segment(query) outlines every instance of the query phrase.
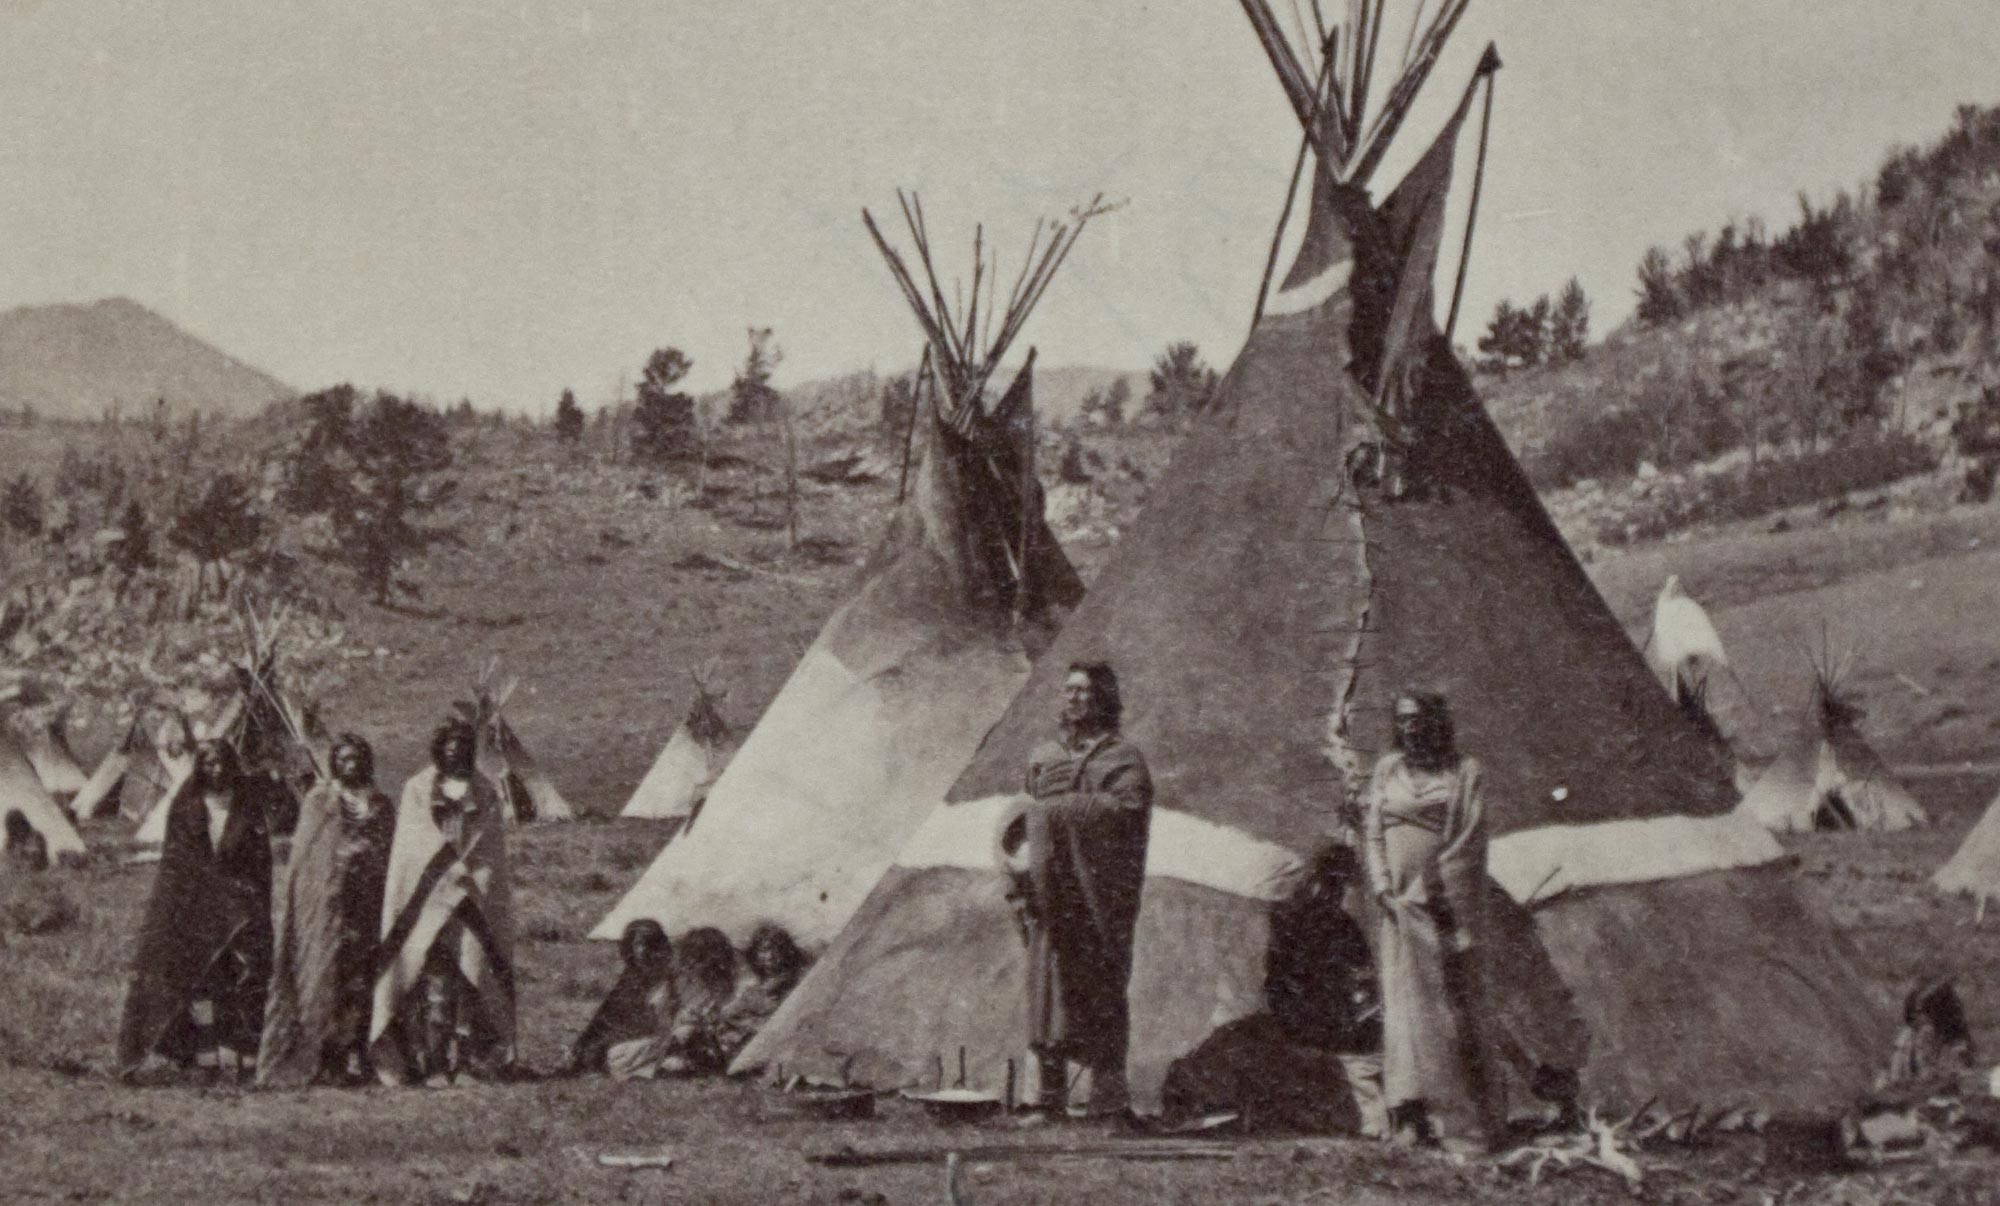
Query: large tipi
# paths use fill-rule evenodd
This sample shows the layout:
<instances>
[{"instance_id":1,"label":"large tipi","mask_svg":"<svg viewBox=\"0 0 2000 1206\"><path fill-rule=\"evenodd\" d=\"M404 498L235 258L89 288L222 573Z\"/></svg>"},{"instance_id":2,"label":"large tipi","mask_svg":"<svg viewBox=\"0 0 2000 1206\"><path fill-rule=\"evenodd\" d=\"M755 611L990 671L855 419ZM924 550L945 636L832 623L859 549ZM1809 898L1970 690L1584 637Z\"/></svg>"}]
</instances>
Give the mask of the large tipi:
<instances>
[{"instance_id":1,"label":"large tipi","mask_svg":"<svg viewBox=\"0 0 2000 1206\"><path fill-rule=\"evenodd\" d=\"M1084 589L1046 524L1033 466L1032 352L998 402L987 402L986 386L1094 208L1046 234L1039 227L1023 274L1003 311L989 306L990 338L982 339L978 304L962 317L948 311L942 290L918 285L900 255L867 223L927 334L930 388L913 417L922 448L909 491L862 573L854 594L831 618L709 793L698 822L670 845L593 934L615 939L630 920L652 917L677 928L713 924L740 940L760 921L774 920L810 947L831 941L1018 691ZM912 200L905 209L925 276L935 283L921 210ZM976 251L974 298L989 267Z\"/></svg>"},{"instance_id":2,"label":"large tipi","mask_svg":"<svg viewBox=\"0 0 2000 1206\"><path fill-rule=\"evenodd\" d=\"M1812 661L1812 686L1806 728L1746 789L1739 807L1745 817L1776 831L1843 830L1900 831L1929 824L1926 810L1897 779L1859 730L1864 711L1842 687L1853 658L1851 652L1836 663L1823 639L1820 652Z\"/></svg>"},{"instance_id":3,"label":"large tipi","mask_svg":"<svg viewBox=\"0 0 2000 1206\"><path fill-rule=\"evenodd\" d=\"M1109 660L1122 679L1127 735L1149 758L1156 792L1132 979L1128 1073L1137 1103L1156 1099L1169 1066L1223 1026L1261 1010L1271 915L1387 740L1390 698L1408 683L1443 690L1453 703L1464 748L1485 763L1495 878L1532 911L1533 932L1567 988L1589 1039L1582 1088L1594 1102L1834 1111L1865 1089L1890 1033L1885 1012L1832 935L1801 903L1775 840L1733 816L1721 751L1679 714L1561 539L1431 319L1431 278L1459 116L1380 207L1362 189L1465 3L1447 3L1423 33L1371 125L1360 110L1366 68L1311 71L1286 44L1263 0L1243 0L1317 149L1309 216L1299 249L1213 402L1156 486L1147 509L972 761L827 953L735 1064L884 1085L920 1083L962 1066L968 1084L998 1092L1023 1040L1023 949L994 868L995 823L1013 806L1029 750L1051 732L1063 671L1072 660ZM1374 44L1348 28L1341 46Z\"/></svg>"},{"instance_id":4,"label":"large tipi","mask_svg":"<svg viewBox=\"0 0 2000 1206\"><path fill-rule=\"evenodd\" d=\"M41 836L50 862L83 858L87 848L76 828L45 787L9 725L0 722L0 818L17 811Z\"/></svg>"},{"instance_id":5,"label":"large tipi","mask_svg":"<svg viewBox=\"0 0 2000 1206\"><path fill-rule=\"evenodd\" d=\"M684 717L622 811L621 817L679 820L684 828L689 825L736 749L736 737L720 711L720 695L710 691L702 675L693 675L695 691Z\"/></svg>"}]
</instances>

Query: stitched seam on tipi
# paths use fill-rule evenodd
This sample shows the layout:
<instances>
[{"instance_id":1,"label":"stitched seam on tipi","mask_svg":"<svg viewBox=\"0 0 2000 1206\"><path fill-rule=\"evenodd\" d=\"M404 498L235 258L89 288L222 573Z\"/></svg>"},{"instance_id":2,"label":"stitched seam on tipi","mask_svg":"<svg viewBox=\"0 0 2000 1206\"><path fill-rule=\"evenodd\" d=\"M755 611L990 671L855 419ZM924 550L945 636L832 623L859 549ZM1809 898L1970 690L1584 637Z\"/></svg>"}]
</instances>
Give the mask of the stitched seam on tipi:
<instances>
[{"instance_id":1,"label":"stitched seam on tipi","mask_svg":"<svg viewBox=\"0 0 2000 1206\"><path fill-rule=\"evenodd\" d=\"M1373 578L1368 560L1365 508L1344 467L1336 472L1336 486L1325 520L1339 532L1329 540L1333 547L1347 549L1356 584L1352 614L1342 618L1348 641L1335 669L1336 677L1326 724L1326 756L1338 773L1343 798L1336 803L1342 817L1353 816L1352 806L1357 805L1368 771L1368 750L1353 742L1353 709L1362 661L1363 645L1371 621Z\"/></svg>"}]
</instances>

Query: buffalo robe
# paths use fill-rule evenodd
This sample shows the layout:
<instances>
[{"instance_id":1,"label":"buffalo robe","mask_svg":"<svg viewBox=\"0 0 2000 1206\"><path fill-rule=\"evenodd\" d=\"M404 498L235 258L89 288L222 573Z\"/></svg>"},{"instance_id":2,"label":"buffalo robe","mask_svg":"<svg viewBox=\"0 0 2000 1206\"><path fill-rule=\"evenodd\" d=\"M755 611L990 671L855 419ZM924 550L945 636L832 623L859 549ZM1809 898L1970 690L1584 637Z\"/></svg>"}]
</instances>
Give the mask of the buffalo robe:
<instances>
[{"instance_id":1,"label":"buffalo robe","mask_svg":"<svg viewBox=\"0 0 2000 1206\"><path fill-rule=\"evenodd\" d=\"M383 936L377 950L368 1056L384 1083L407 1083L418 1078L417 1054L424 1050L426 994L441 977L451 977L453 1013L469 1032L457 1036L465 1067L492 1070L513 1063L515 1043L515 998L511 890L502 805L490 782L475 774L463 798L453 801L444 796L436 769L427 767L408 780L398 807L384 894Z\"/></svg>"},{"instance_id":2,"label":"buffalo robe","mask_svg":"<svg viewBox=\"0 0 2000 1206\"><path fill-rule=\"evenodd\" d=\"M200 788L192 778L184 780L169 803L159 868L142 925L120 1030L118 1060L121 1073L132 1074L153 1052L186 1066L208 1040L247 1056L257 1047L271 965L272 857L268 825L261 802L246 788L239 788L227 804L226 819L218 826Z\"/></svg>"},{"instance_id":3,"label":"buffalo robe","mask_svg":"<svg viewBox=\"0 0 2000 1206\"><path fill-rule=\"evenodd\" d=\"M1028 949L1028 1038L1031 1049L1077 1062L1097 1073L1123 1073L1128 1033L1127 991L1148 846L1152 786L1147 765L1138 748L1109 733L1074 749L1054 742L1038 748L1027 771L1025 789L1035 802L1024 813L1029 864L1025 885L1024 919Z\"/></svg>"},{"instance_id":4,"label":"buffalo robe","mask_svg":"<svg viewBox=\"0 0 2000 1206\"><path fill-rule=\"evenodd\" d=\"M355 791L327 781L318 785L304 798L290 857L276 899L276 942L272 985L258 1062L258 1083L268 1085L301 1085L364 1071L376 947L380 934L385 879L396 810L387 796L373 789Z\"/></svg>"}]
</instances>

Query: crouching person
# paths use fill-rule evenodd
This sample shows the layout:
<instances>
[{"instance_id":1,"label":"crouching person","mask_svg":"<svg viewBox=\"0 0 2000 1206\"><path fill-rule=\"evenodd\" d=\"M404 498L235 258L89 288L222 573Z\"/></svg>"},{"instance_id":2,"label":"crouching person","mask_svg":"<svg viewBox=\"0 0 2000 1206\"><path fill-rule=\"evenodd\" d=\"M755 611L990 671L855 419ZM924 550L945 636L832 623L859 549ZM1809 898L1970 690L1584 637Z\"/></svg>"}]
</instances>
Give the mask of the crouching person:
<instances>
[{"instance_id":1,"label":"crouching person","mask_svg":"<svg viewBox=\"0 0 2000 1206\"><path fill-rule=\"evenodd\" d=\"M155 1055L182 1068L198 1067L211 1076L241 1077L254 1068L271 966L272 858L267 820L261 804L248 789L230 746L211 740L198 747L194 769L169 802L161 859L141 931L120 1031L118 1058L121 1074L132 1077Z\"/></svg>"},{"instance_id":2,"label":"crouching person","mask_svg":"<svg viewBox=\"0 0 2000 1206\"><path fill-rule=\"evenodd\" d=\"M631 922L621 935L619 945L623 968L618 980L571 1048L567 1070L573 1074L606 1072L615 1067L629 1069L644 1063L644 1050L671 1030L679 1007L675 988L673 951L665 930L657 921L642 919Z\"/></svg>"},{"instance_id":3,"label":"crouching person","mask_svg":"<svg viewBox=\"0 0 2000 1206\"><path fill-rule=\"evenodd\" d=\"M811 962L784 927L768 922L757 927L744 951L749 974L723 1012L719 1025L721 1045L725 1063L733 1063L736 1056L754 1038L800 981Z\"/></svg>"},{"instance_id":4,"label":"crouching person","mask_svg":"<svg viewBox=\"0 0 2000 1206\"><path fill-rule=\"evenodd\" d=\"M408 780L398 810L389 861L369 1032L369 1054L379 1079L387 1083L443 1085L460 1076L493 1078L511 1071L515 1056L515 1003L511 893L502 808L495 789L474 770L475 733L469 724L454 718L438 728L432 743L432 765Z\"/></svg>"}]
</instances>

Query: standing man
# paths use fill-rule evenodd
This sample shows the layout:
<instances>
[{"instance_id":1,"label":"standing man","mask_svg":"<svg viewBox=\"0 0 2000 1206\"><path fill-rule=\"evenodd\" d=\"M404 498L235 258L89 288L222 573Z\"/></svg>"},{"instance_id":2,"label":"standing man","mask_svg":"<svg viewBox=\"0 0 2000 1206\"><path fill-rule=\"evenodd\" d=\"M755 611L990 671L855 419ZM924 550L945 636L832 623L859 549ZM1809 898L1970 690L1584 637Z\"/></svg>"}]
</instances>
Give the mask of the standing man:
<instances>
[{"instance_id":1,"label":"standing man","mask_svg":"<svg viewBox=\"0 0 2000 1206\"><path fill-rule=\"evenodd\" d=\"M482 1077L505 1073L515 1058L515 1004L511 895L502 806L492 784L475 771L475 729L463 719L451 718L438 728L432 742L432 766L413 775L404 788L392 841L370 1028L370 1058L384 1083L448 1084L459 1075Z\"/></svg>"},{"instance_id":2,"label":"standing man","mask_svg":"<svg viewBox=\"0 0 2000 1206\"><path fill-rule=\"evenodd\" d=\"M211 1075L238 1076L252 1066L263 1019L272 953L271 901L272 861L268 824L261 801L249 790L230 745L212 739L197 746L193 770L169 801L161 859L142 928L120 1031L118 1059L121 1073L130 1076L155 1052L184 1068L192 1064Z\"/></svg>"},{"instance_id":3,"label":"standing man","mask_svg":"<svg viewBox=\"0 0 2000 1206\"><path fill-rule=\"evenodd\" d=\"M1459 754L1449 708L1442 695L1411 691L1393 703L1393 749L1376 763L1365 798L1364 836L1370 883L1381 914L1377 952L1383 1023L1383 1093L1398 1144L1435 1142L1460 1155L1489 1151L1498 1123L1489 1044L1481 1022L1487 1001L1478 966L1485 938L1486 834L1479 764Z\"/></svg>"},{"instance_id":4,"label":"standing man","mask_svg":"<svg viewBox=\"0 0 2000 1206\"><path fill-rule=\"evenodd\" d=\"M1122 707L1116 673L1104 662L1073 662L1064 685L1059 738L1035 750L1027 769L1025 790L1033 799L1003 833L1002 846L1015 848L1021 869L1010 894L1021 917L1027 946L1028 1039L1038 1073L1029 1106L1037 1119L1057 1119L1068 1113L1068 1064L1076 1063L1092 1072L1091 1114L1121 1115L1130 1109L1125 1070L1128 1027L1127 989L1148 844L1152 786L1144 756L1119 735Z\"/></svg>"},{"instance_id":5,"label":"standing man","mask_svg":"<svg viewBox=\"0 0 2000 1206\"><path fill-rule=\"evenodd\" d=\"M330 780L317 784L302 803L298 828L277 901L275 970L258 1065L259 1084L358 1083L368 1078L367 1047L377 943L380 937L386 871L396 815L395 805L376 787L372 747L360 736L345 733L330 751Z\"/></svg>"}]
</instances>

